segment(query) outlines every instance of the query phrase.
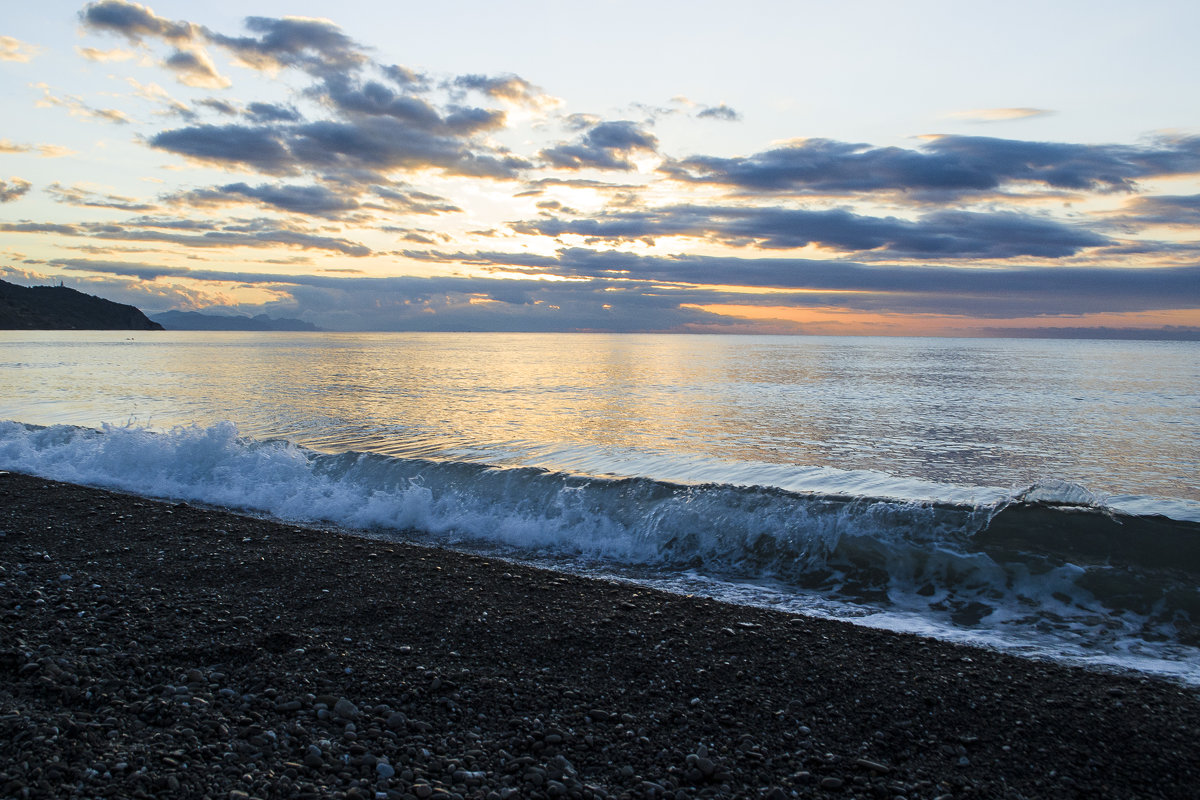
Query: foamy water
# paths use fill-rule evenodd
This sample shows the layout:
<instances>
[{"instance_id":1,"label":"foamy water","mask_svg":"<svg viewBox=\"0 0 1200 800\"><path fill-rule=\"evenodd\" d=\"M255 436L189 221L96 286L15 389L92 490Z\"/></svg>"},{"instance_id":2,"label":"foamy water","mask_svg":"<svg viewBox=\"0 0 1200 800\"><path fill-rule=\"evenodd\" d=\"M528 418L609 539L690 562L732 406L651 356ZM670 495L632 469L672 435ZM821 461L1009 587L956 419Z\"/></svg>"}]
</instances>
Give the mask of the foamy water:
<instances>
[{"instance_id":1,"label":"foamy water","mask_svg":"<svg viewBox=\"0 0 1200 800\"><path fill-rule=\"evenodd\" d=\"M1186 343L1053 342L622 336L139 334L135 341L99 334L8 334L0 342L1 379L0 467L154 496L201 502L468 548L576 572L614 576L668 588L1096 664L1130 667L1199 683L1200 492L1196 488L1198 348Z\"/></svg>"}]
</instances>

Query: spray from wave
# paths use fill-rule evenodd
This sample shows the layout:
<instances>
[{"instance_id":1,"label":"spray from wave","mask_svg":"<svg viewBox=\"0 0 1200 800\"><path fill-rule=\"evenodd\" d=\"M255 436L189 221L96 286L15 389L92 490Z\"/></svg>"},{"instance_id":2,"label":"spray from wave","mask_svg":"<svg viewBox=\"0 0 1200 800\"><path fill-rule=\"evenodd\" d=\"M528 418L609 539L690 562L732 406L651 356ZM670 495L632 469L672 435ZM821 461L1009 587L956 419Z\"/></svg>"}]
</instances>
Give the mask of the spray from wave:
<instances>
[{"instance_id":1,"label":"spray from wave","mask_svg":"<svg viewBox=\"0 0 1200 800\"><path fill-rule=\"evenodd\" d=\"M1051 481L986 505L795 492L771 487L586 476L529 467L499 468L472 462L399 458L368 453L318 453L287 442L244 439L231 422L159 433L132 427L42 427L0 422L0 468L146 495L260 512L296 522L319 522L485 551L564 568L637 578L669 588L702 588L719 597L774 603L787 609L859 618L872 624L1172 674L1200 684L1200 590L1200 524L1118 513L1081 487Z\"/></svg>"}]
</instances>

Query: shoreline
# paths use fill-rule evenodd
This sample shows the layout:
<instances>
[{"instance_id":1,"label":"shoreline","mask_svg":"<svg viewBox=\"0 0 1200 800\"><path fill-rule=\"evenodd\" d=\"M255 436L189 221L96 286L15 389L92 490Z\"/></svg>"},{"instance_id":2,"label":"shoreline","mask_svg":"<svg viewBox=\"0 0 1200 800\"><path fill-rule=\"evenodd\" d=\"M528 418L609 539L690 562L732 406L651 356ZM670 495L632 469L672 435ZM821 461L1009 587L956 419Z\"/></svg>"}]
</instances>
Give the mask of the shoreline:
<instances>
[{"instance_id":1,"label":"shoreline","mask_svg":"<svg viewBox=\"0 0 1200 800\"><path fill-rule=\"evenodd\" d=\"M7 473L0 480L0 796L344 797L349 798L690 797L1191 797L1200 782L1200 690L1144 676L1095 671L892 632L557 573L475 555L314 529Z\"/></svg>"}]
</instances>

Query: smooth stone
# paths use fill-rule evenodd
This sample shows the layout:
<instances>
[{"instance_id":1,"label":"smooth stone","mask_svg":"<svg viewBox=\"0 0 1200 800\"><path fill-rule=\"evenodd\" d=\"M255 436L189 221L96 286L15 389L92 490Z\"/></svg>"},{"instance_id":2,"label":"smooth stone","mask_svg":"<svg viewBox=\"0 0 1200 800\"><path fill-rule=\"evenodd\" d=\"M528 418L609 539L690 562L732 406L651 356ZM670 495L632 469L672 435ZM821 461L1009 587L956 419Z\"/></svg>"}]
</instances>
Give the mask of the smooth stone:
<instances>
[{"instance_id":1,"label":"smooth stone","mask_svg":"<svg viewBox=\"0 0 1200 800\"><path fill-rule=\"evenodd\" d=\"M336 715L344 718L353 720L358 718L360 712L355 704L343 697L338 699L335 703L332 710Z\"/></svg>"}]
</instances>

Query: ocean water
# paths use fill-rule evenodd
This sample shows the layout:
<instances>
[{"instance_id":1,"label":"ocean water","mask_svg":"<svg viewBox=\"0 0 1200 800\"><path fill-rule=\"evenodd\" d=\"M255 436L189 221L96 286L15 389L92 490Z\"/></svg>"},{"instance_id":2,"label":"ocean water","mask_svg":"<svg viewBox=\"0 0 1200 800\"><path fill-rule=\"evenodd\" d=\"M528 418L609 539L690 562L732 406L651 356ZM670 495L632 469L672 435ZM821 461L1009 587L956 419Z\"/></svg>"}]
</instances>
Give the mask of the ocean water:
<instances>
[{"instance_id":1,"label":"ocean water","mask_svg":"<svg viewBox=\"0 0 1200 800\"><path fill-rule=\"evenodd\" d=\"M1023 654L1200 680L1200 344L1176 342L517 334L388 334L0 332L0 468L160 497L204 503L466 549L571 571L991 646Z\"/></svg>"}]
</instances>

